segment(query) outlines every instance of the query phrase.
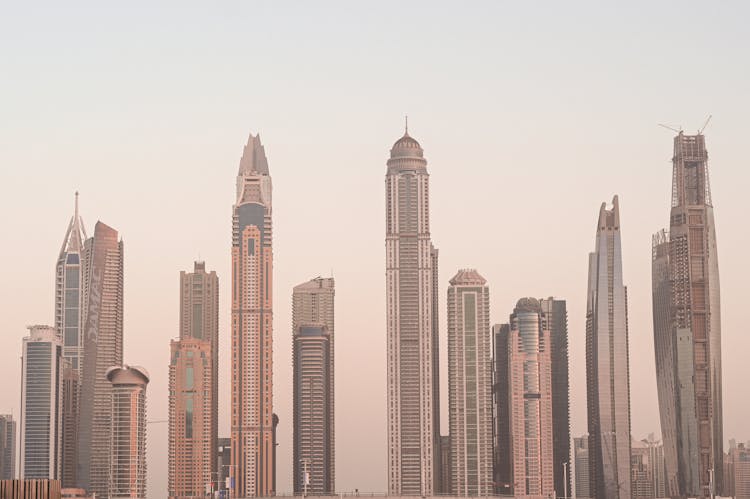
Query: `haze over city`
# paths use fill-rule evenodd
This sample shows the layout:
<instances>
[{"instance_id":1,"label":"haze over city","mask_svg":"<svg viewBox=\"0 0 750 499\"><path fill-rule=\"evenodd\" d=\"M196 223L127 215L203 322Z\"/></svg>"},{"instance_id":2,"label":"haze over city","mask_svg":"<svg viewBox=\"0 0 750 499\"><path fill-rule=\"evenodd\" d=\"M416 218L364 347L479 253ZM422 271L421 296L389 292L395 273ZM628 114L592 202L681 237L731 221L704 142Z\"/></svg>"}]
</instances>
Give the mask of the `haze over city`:
<instances>
[{"instance_id":1,"label":"haze over city","mask_svg":"<svg viewBox=\"0 0 750 499\"><path fill-rule=\"evenodd\" d=\"M124 361L148 369L148 498L166 497L169 341L179 336L179 274L202 260L219 278L219 436L229 436L232 207L236 201L236 178L247 136L260 134L273 181L273 412L278 414L277 492L292 492L292 287L320 275L336 279L336 490L385 492L388 488L384 178L391 147L403 134L407 114L410 134L423 147L430 178L430 239L440 251L439 292L442 434L448 433L447 284L459 269L475 268L488 283L490 324L506 323L520 297L553 298L567 301L571 436L587 433L585 341L589 252L593 252L600 204L619 197L624 282L628 290L631 433L637 440L660 432L654 353L651 280L651 235L669 225L674 132L659 123L694 134L713 116L705 131L721 273L723 439L750 440L750 407L744 386L750 342L744 324L750 236L745 199L749 176L745 151L746 116L750 116L747 5L741 2L604 5L593 2L555 4L418 2L228 3L105 4L74 3L6 6L0 20L0 198L4 225L0 255L4 263L0 321L0 413L20 414L21 345L29 324L54 324L55 264L78 191L80 212L90 236L98 219L116 229L124 242Z\"/></svg>"}]
</instances>

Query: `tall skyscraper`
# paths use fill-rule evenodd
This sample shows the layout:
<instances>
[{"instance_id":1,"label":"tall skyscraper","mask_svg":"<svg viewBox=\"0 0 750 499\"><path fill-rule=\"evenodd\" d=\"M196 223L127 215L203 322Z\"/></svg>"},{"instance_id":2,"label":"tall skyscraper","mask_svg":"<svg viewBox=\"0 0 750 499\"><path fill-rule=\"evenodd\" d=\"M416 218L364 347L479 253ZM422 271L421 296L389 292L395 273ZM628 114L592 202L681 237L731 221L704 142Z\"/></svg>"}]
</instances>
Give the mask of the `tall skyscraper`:
<instances>
[{"instance_id":1,"label":"tall skyscraper","mask_svg":"<svg viewBox=\"0 0 750 499\"><path fill-rule=\"evenodd\" d=\"M79 429L77 457L78 461L77 478L79 486L101 499L107 499L109 491L112 386L105 376L110 366L122 364L123 346L123 242L119 240L117 231L101 222L97 222L93 237L86 240L84 247L84 269L83 288L85 293L83 362L79 403Z\"/></svg>"},{"instance_id":2,"label":"tall skyscraper","mask_svg":"<svg viewBox=\"0 0 750 499\"><path fill-rule=\"evenodd\" d=\"M588 436L584 436L574 438L574 443L575 483L576 498L581 499L592 498L590 490L590 468L589 464L590 460Z\"/></svg>"},{"instance_id":3,"label":"tall skyscraper","mask_svg":"<svg viewBox=\"0 0 750 499\"><path fill-rule=\"evenodd\" d=\"M551 348L552 398L553 440L553 475L555 491L559 496L571 492L571 473L565 473L566 466L570 470L571 451L569 387L568 341L566 301L549 298L539 300L544 318L550 331Z\"/></svg>"},{"instance_id":4,"label":"tall skyscraper","mask_svg":"<svg viewBox=\"0 0 750 499\"><path fill-rule=\"evenodd\" d=\"M511 453L512 493L516 496L550 497L555 493L553 473L553 423L551 339L550 323L544 315L542 306L536 298L524 298L519 300L510 319L510 328L508 341Z\"/></svg>"},{"instance_id":5,"label":"tall skyscraper","mask_svg":"<svg viewBox=\"0 0 750 499\"><path fill-rule=\"evenodd\" d=\"M502 495L510 495L512 488L512 472L510 418L509 377L509 361L508 344L510 329L509 324L495 324L492 329L494 354L493 365L493 412L494 440L493 449L495 492Z\"/></svg>"},{"instance_id":6,"label":"tall skyscraper","mask_svg":"<svg viewBox=\"0 0 750 499\"><path fill-rule=\"evenodd\" d=\"M618 197L614 196L612 210L606 210L606 202L601 205L598 218L595 249L589 256L588 290L587 298L586 334L587 399L588 410L590 490L593 497L604 497L614 499L628 499L631 495L631 456L627 295L627 289L623 283L620 222Z\"/></svg>"},{"instance_id":7,"label":"tall skyscraper","mask_svg":"<svg viewBox=\"0 0 750 499\"><path fill-rule=\"evenodd\" d=\"M459 496L484 496L493 494L492 363L489 311L489 289L484 278L474 269L466 269L458 272L450 281L448 292L448 348L451 464L452 494Z\"/></svg>"},{"instance_id":8,"label":"tall skyscraper","mask_svg":"<svg viewBox=\"0 0 750 499\"><path fill-rule=\"evenodd\" d=\"M21 390L21 444L20 477L26 479L59 479L61 474L62 410L62 375L63 371L62 344L55 327L36 325L29 327L30 335L23 339Z\"/></svg>"},{"instance_id":9,"label":"tall skyscraper","mask_svg":"<svg viewBox=\"0 0 750 499\"><path fill-rule=\"evenodd\" d=\"M146 498L146 390L149 380L149 374L144 368L135 366L114 366L106 371L106 380L112 385L111 408L111 441L109 465L109 498Z\"/></svg>"},{"instance_id":10,"label":"tall skyscraper","mask_svg":"<svg viewBox=\"0 0 750 499\"><path fill-rule=\"evenodd\" d=\"M689 496L706 497L713 492L722 490L723 448L720 298L717 247L704 135L684 135L681 131L674 139L670 232L662 231L654 235L652 272L654 336L659 403L667 472L668 492L669 496Z\"/></svg>"},{"instance_id":11,"label":"tall skyscraper","mask_svg":"<svg viewBox=\"0 0 750 499\"><path fill-rule=\"evenodd\" d=\"M232 401L231 432L232 471L235 482L234 497L274 495L274 477L273 374L273 323L272 289L273 277L272 227L272 188L266 156L259 136L250 136L241 158L237 180L237 201L233 208L232 268Z\"/></svg>"},{"instance_id":12,"label":"tall skyscraper","mask_svg":"<svg viewBox=\"0 0 750 499\"><path fill-rule=\"evenodd\" d=\"M649 448L645 442L634 439L631 445L631 459L629 464L631 485L631 495L632 499L651 499L656 497L653 488L653 475L654 471ZM604 498L610 496L600 496Z\"/></svg>"},{"instance_id":13,"label":"tall skyscraper","mask_svg":"<svg viewBox=\"0 0 750 499\"><path fill-rule=\"evenodd\" d=\"M433 405L433 429L434 475L434 485L433 492L445 495L451 494L450 489L444 491L443 487L446 482L451 484L451 477L443 478L444 469L450 469L450 463L443 463L444 453L441 449L442 445L441 425L440 421L441 411L440 401L439 352L439 271L438 263L439 259L439 251L431 242L430 256L432 267L432 316L431 320L432 336L431 340L433 379L433 393L432 397Z\"/></svg>"},{"instance_id":14,"label":"tall skyscraper","mask_svg":"<svg viewBox=\"0 0 750 499\"><path fill-rule=\"evenodd\" d=\"M335 449L334 358L334 306L335 284L333 278L318 277L294 287L292 300L293 304L294 420L293 484L295 493L303 492L305 481L305 468L308 473L308 493L322 495L335 492Z\"/></svg>"},{"instance_id":15,"label":"tall skyscraper","mask_svg":"<svg viewBox=\"0 0 750 499\"><path fill-rule=\"evenodd\" d=\"M385 181L386 193L386 285L388 357L388 492L393 495L432 495L439 477L434 465L439 461L439 428L435 428L435 411L439 411L435 397L436 372L434 368L438 353L433 325L434 260L438 257L430 241L429 218L429 180L423 150L417 141L407 132L395 142L390 153Z\"/></svg>"},{"instance_id":16,"label":"tall skyscraper","mask_svg":"<svg viewBox=\"0 0 750 499\"><path fill-rule=\"evenodd\" d=\"M16 478L15 473L16 449L16 423L11 414L0 415L0 480L8 480Z\"/></svg>"},{"instance_id":17,"label":"tall skyscraper","mask_svg":"<svg viewBox=\"0 0 750 499\"><path fill-rule=\"evenodd\" d=\"M206 272L205 262L195 262L193 273L180 272L180 340L171 342L171 360L169 370L169 483L168 488L170 497L202 495L207 484L215 482L218 433L218 279L215 272Z\"/></svg>"},{"instance_id":18,"label":"tall skyscraper","mask_svg":"<svg viewBox=\"0 0 750 499\"><path fill-rule=\"evenodd\" d=\"M77 456L79 413L79 398L83 359L83 329L85 303L83 257L86 235L82 219L78 211L78 194L76 191L74 213L68 225L59 254L56 266L55 297L55 326L61 338L63 347L63 357L68 362L64 370L63 392L62 470L61 479L63 487L75 487L77 483Z\"/></svg>"}]
</instances>

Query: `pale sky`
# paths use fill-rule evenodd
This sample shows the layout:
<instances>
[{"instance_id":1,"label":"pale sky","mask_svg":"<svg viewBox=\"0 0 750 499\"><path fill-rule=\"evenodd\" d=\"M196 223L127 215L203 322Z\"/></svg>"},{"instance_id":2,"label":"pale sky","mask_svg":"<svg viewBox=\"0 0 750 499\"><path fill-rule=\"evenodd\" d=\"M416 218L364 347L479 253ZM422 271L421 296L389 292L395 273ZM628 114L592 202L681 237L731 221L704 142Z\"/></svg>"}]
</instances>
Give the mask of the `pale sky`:
<instances>
[{"instance_id":1,"label":"pale sky","mask_svg":"<svg viewBox=\"0 0 750 499\"><path fill-rule=\"evenodd\" d=\"M637 439L659 430L652 333L650 268L651 234L668 224L673 133L656 125L667 122L693 133L713 114L706 132L721 271L725 438L750 439L746 382L749 339L741 320L746 317L749 232L746 199L750 175L744 150L750 109L750 3L736 2L430 2L241 2L90 2L6 3L0 12L0 207L2 213L0 311L0 412L19 413L21 340L28 324L53 324L54 265L78 189L82 215L89 231L99 219L120 231L125 243L125 361L149 369L148 419L166 420L169 341L178 334L178 275L200 258L219 274L221 285L221 436L229 435L229 279L232 207L239 159L249 132L260 132L267 153L274 186L275 411L280 415L278 491L291 492L291 292L294 285L321 274L336 276L336 371L337 489L386 490L386 380L384 174L390 145L403 133L403 115L409 114L410 132L424 147L430 173L432 237L440 252L441 355L446 356L445 297L448 281L459 268L476 267L490 285L492 323L506 321L518 298L555 296L569 302L572 435L586 432L584 336L587 255L593 249L599 204L620 195L625 279L629 297L632 431ZM150 499L166 495L167 424L152 424L148 436ZM443 410L443 433L447 433L447 410Z\"/></svg>"}]
</instances>

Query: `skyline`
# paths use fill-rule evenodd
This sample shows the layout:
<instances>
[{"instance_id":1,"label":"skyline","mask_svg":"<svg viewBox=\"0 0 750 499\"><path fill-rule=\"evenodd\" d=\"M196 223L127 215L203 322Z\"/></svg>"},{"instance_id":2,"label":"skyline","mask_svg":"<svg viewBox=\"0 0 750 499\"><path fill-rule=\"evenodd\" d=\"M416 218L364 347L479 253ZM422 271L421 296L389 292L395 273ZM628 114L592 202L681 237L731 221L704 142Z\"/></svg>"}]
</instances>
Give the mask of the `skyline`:
<instances>
[{"instance_id":1,"label":"skyline","mask_svg":"<svg viewBox=\"0 0 750 499\"><path fill-rule=\"evenodd\" d=\"M290 347L284 339L291 325L288 292L294 284L315 274L328 275L332 266L337 282L338 373L362 369L365 385L355 388L337 383L337 421L364 419L372 424L372 455L360 455L344 444L356 429L350 424L337 425L339 487L384 490L384 437L384 306L382 266L382 162L406 111L430 161L432 232L441 249L440 305L441 339L445 337L445 293L448 277L459 268L478 267L491 285L492 323L508 316L517 297L554 295L569 302L573 435L585 432L582 357L585 311L585 276L593 222L592 206L619 193L628 234L622 251L629 288L632 358L644 358L633 378L633 433L638 438L659 429L653 365L650 283L650 234L668 223L671 133L655 127L661 121L682 122L691 134L711 112L716 116L707 130L722 270L725 437L745 440L742 424L750 415L746 402L739 400L748 339L740 336L743 289L750 275L741 253L750 238L743 214L743 121L748 112L746 66L741 64L743 43L731 17L712 9L699 23L690 16L679 29L663 21L657 6L632 50L603 37L602 44L623 66L620 70L603 61L599 70L552 83L541 82L536 68L525 66L499 42L479 53L489 67L471 73L482 80L472 95L466 93L474 78L435 81L436 89L417 92L433 76L442 76L424 41L414 47L425 61L424 76L412 75L400 84L341 94L341 107L361 103L364 109L335 111L328 120L319 119L335 91L358 85L372 73L355 60L353 77L323 93L320 103L303 103L329 80L312 79L310 91L287 83L275 94L263 81L292 81L283 69L238 94L238 83L229 83L226 97L198 98L192 107L177 106L188 96L199 95L201 85L156 73L152 95L164 95L167 82L178 89L150 112L139 104L129 113L124 106L149 95L145 77L120 104L95 94L86 99L69 84L80 80L63 70L59 87L36 103L10 81L2 82L17 99L0 120L4 132L0 175L10 194L0 201L16 244L1 245L9 283L0 296L9 306L0 323L4 334L0 373L12 382L19 380L20 336L28 323L52 323L53 267L61 233L70 216L72 192L81 190L81 214L90 225L99 219L115 226L126 241L125 359L135 359L153 374L149 412L153 419L166 419L166 404L153 395L165 393L168 348L135 348L158 339L161 346L177 335L176 274L200 257L220 275L222 296L220 322L222 342L229 338L228 302L230 274L226 255L229 179L237 165L239 141L260 128L274 166L275 195L276 309L277 366L290 365ZM291 420L291 399L278 395L280 416L279 490L290 490ZM583 62L597 63L600 52L566 38L560 48L576 49L569 70L580 70ZM463 63L458 57L468 45L456 39L457 46L444 55L453 70L479 66L476 56ZM684 79L687 51L704 60L710 70ZM0 412L19 412L16 394L0 394ZM533 262L540 268L523 286L514 268ZM364 337L373 340L368 356L353 363L346 354L358 351ZM290 387L291 369L276 368L275 385ZM27 68L17 79L28 84L37 71L10 59L10 68ZM437 14L428 14L426 26L416 30L429 42ZM150 437L151 456L165 456L166 443ZM227 435L227 392L221 392L222 435ZM305 259L297 258L300 245L329 236L331 245L305 245ZM355 236L343 246L335 227L351 227ZM523 245L514 248L499 236L503 232L518 234ZM560 272L545 258L554 239ZM349 50L335 49L320 62L328 65ZM318 193L319 206L297 202L308 193ZM133 129L135 113L157 119ZM287 62L298 60L279 48L269 52ZM357 390L372 392L372 401L355 401ZM199 63L221 71L221 63L210 65L200 51L195 56ZM520 80L531 82L531 93L517 93ZM211 194L206 200L183 202L202 191ZM109 73L94 77L112 91ZM544 59L538 68L560 69L557 63ZM247 83L247 69L235 68L241 83ZM724 20L722 37L715 37L717 18ZM261 60L248 66L269 65L270 55L259 55ZM143 55L124 53L123 66ZM226 341L221 347L221 363L229 361ZM542 46L533 46L525 55L540 56ZM634 62L644 44L654 49ZM459 13L457 30L467 22L467 13ZM190 226L207 230L203 235L186 232ZM290 27L309 34L296 18ZM460 183L471 187L456 188L456 171L462 171ZM477 37L490 37L480 21ZM441 91L449 104L438 112ZM47 61L31 47L25 54ZM615 82L631 70L640 75ZM375 96L373 105L363 101L371 91ZM176 16L192 27L184 11ZM462 218L473 214L483 225ZM327 217L331 228L315 223ZM53 96L68 97L50 106ZM357 468L374 470L369 478ZM294 90L288 104L282 94Z\"/></svg>"}]
</instances>

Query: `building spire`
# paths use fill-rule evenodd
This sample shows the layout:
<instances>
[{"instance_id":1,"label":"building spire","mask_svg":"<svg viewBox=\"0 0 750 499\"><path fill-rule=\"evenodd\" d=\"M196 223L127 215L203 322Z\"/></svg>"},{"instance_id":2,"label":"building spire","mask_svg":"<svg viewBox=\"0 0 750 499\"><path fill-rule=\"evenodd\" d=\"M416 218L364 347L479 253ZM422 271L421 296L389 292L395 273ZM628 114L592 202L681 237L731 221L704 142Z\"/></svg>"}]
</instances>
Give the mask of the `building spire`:
<instances>
[{"instance_id":1,"label":"building spire","mask_svg":"<svg viewBox=\"0 0 750 499\"><path fill-rule=\"evenodd\" d=\"M405 115L405 136L408 136L408 115Z\"/></svg>"}]
</instances>

